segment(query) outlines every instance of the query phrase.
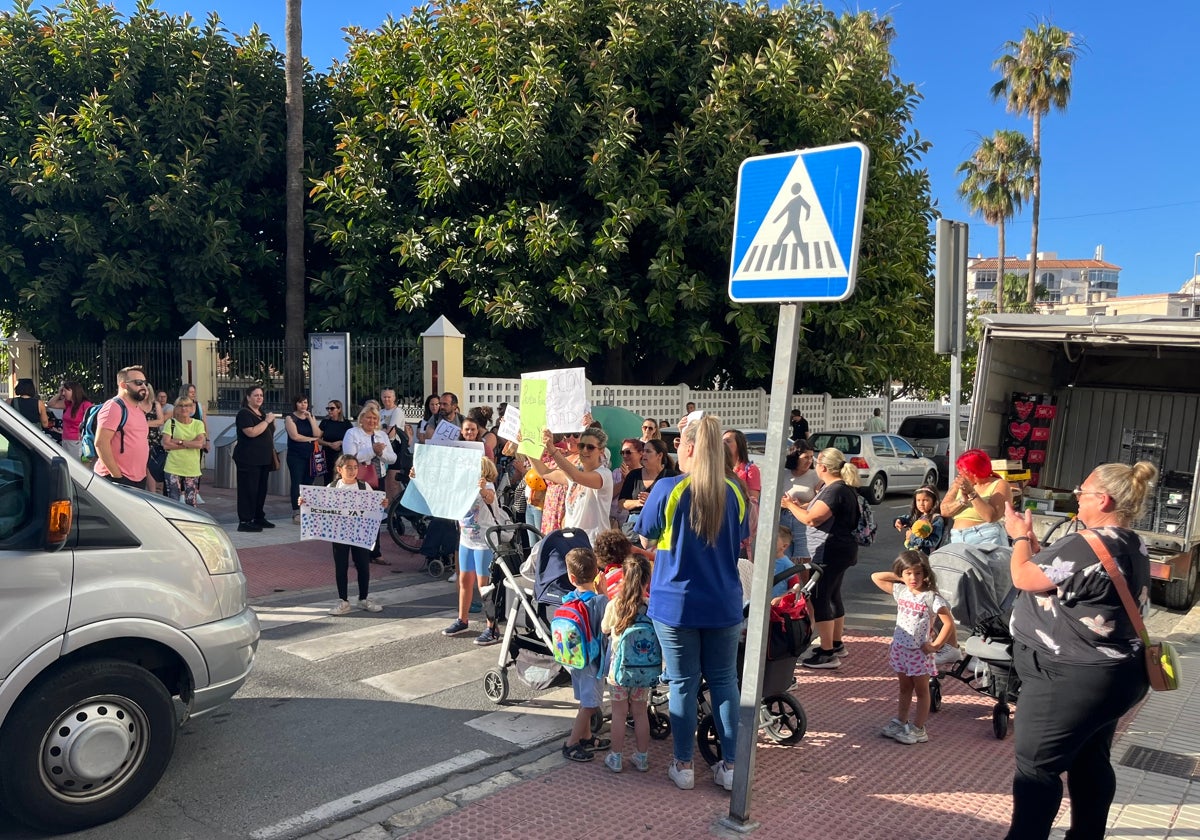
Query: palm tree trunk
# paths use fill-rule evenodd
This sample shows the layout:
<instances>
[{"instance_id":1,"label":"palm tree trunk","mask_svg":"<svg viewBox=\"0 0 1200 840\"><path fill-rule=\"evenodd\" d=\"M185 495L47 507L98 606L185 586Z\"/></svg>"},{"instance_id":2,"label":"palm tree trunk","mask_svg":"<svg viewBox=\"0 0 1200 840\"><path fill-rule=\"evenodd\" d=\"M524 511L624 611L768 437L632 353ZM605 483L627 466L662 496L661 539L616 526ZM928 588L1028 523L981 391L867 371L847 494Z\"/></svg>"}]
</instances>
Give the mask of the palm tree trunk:
<instances>
[{"instance_id":1,"label":"palm tree trunk","mask_svg":"<svg viewBox=\"0 0 1200 840\"><path fill-rule=\"evenodd\" d=\"M1040 129L1041 114L1034 110L1032 117L1032 143L1034 159L1030 265L1026 293L1027 303L1032 307L1036 299L1037 266L1038 258L1038 244L1041 186Z\"/></svg>"},{"instance_id":2,"label":"palm tree trunk","mask_svg":"<svg viewBox=\"0 0 1200 840\"><path fill-rule=\"evenodd\" d=\"M286 190L285 319L285 378L287 399L304 392L304 377L303 372L305 289L303 168L304 164L303 133L303 84L304 74L302 49L301 0L287 0L285 25L286 41L285 77L286 81Z\"/></svg>"},{"instance_id":3,"label":"palm tree trunk","mask_svg":"<svg viewBox=\"0 0 1200 840\"><path fill-rule=\"evenodd\" d=\"M998 223L999 254L998 261L998 278L996 302L996 310L997 314L1003 313L1004 293L1004 280L1005 250L1006 243L1005 238L1005 222L1002 216Z\"/></svg>"}]
</instances>

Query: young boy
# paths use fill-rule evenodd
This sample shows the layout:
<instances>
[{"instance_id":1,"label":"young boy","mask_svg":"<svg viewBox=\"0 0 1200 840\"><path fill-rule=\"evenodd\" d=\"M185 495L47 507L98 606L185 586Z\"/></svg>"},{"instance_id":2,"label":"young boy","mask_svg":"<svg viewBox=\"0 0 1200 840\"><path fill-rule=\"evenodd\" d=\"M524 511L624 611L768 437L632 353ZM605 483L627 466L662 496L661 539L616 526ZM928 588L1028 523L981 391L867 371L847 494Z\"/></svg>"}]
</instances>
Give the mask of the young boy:
<instances>
[{"instance_id":1,"label":"young boy","mask_svg":"<svg viewBox=\"0 0 1200 840\"><path fill-rule=\"evenodd\" d=\"M574 697L580 704L571 732L562 749L564 757L571 761L584 762L593 760L593 752L610 747L610 740L591 736L591 723L594 713L602 706L603 680L600 674L600 656L583 669L570 670ZM598 567L596 556L590 548L575 548L568 553L565 559L569 580L575 587L575 593L582 595L590 592L592 596L585 599L593 638L602 638L601 624L609 598L597 593L596 586Z\"/></svg>"},{"instance_id":2,"label":"young boy","mask_svg":"<svg viewBox=\"0 0 1200 840\"><path fill-rule=\"evenodd\" d=\"M777 532L777 557L774 563L772 575L776 575L794 565L792 558L788 556L787 552L793 542L793 532L788 526L779 526ZM794 575L787 580L774 584L771 591L772 603L776 603L794 585L799 582L799 577Z\"/></svg>"}]
</instances>

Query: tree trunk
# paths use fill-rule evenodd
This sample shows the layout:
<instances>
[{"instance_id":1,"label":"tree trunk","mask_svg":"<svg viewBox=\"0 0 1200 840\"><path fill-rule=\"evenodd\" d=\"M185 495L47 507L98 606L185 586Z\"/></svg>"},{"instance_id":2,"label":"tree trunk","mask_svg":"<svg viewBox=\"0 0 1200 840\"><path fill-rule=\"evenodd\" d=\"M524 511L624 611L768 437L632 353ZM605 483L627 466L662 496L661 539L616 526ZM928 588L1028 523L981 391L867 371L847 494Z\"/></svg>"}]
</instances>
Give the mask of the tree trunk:
<instances>
[{"instance_id":1,"label":"tree trunk","mask_svg":"<svg viewBox=\"0 0 1200 840\"><path fill-rule=\"evenodd\" d=\"M1026 294L1027 303L1032 308L1036 298L1038 239L1041 189L1040 128L1041 115L1035 110L1032 116L1032 141L1034 161L1032 213L1031 238L1031 255Z\"/></svg>"},{"instance_id":2,"label":"tree trunk","mask_svg":"<svg viewBox=\"0 0 1200 840\"><path fill-rule=\"evenodd\" d=\"M1006 242L1005 237L1005 219L1001 217L998 223L998 245L999 249L998 264L998 277L996 301L996 311L998 315L1003 312L1004 294L1004 283L1005 251Z\"/></svg>"},{"instance_id":3,"label":"tree trunk","mask_svg":"<svg viewBox=\"0 0 1200 840\"><path fill-rule=\"evenodd\" d=\"M303 354L305 348L304 325L305 299L305 267L304 252L305 242L303 173L304 159L303 92L304 70L302 48L301 0L286 0L286 62L285 66L286 94L285 108L287 124L286 141L286 197L285 318L285 378L287 399L302 393L304 388Z\"/></svg>"}]
</instances>

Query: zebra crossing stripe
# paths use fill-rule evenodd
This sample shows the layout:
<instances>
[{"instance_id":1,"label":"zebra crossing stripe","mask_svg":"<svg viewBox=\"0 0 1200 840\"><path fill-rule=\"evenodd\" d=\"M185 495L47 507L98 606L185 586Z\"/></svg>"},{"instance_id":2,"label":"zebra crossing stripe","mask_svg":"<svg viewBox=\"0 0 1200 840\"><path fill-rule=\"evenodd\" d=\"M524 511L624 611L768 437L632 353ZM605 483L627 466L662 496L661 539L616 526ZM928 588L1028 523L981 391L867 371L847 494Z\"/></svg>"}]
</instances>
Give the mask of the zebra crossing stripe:
<instances>
[{"instance_id":1,"label":"zebra crossing stripe","mask_svg":"<svg viewBox=\"0 0 1200 840\"><path fill-rule=\"evenodd\" d=\"M482 686L483 675L497 662L497 651L489 647L474 649L466 652L368 678L361 681L397 699L404 701L413 701L447 689L477 682Z\"/></svg>"},{"instance_id":2,"label":"zebra crossing stripe","mask_svg":"<svg viewBox=\"0 0 1200 840\"><path fill-rule=\"evenodd\" d=\"M309 661L319 662L341 655L407 640L439 631L456 616L451 610L432 617L408 618L381 621L373 620L368 627L330 634L281 646L281 651Z\"/></svg>"},{"instance_id":3,"label":"zebra crossing stripe","mask_svg":"<svg viewBox=\"0 0 1200 840\"><path fill-rule=\"evenodd\" d=\"M578 702L574 700L572 689L568 687L544 694L511 708L491 713L466 721L465 725L524 748L531 748L564 735L571 730L578 707Z\"/></svg>"}]
</instances>

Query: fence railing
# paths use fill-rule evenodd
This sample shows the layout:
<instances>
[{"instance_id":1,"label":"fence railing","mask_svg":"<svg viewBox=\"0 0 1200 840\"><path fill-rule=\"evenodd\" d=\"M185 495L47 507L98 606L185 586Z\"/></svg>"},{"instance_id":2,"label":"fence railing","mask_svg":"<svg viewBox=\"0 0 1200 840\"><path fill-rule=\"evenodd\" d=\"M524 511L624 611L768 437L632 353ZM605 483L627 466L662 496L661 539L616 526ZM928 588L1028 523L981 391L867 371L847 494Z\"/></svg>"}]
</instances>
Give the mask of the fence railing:
<instances>
[{"instance_id":1,"label":"fence railing","mask_svg":"<svg viewBox=\"0 0 1200 840\"><path fill-rule=\"evenodd\" d=\"M350 341L351 400L353 405L360 405L367 399L377 399L384 388L393 388L401 405L418 406L423 405L422 385L423 377L421 344L417 336L356 336L352 334Z\"/></svg>"},{"instance_id":2,"label":"fence railing","mask_svg":"<svg viewBox=\"0 0 1200 840\"><path fill-rule=\"evenodd\" d=\"M626 408L644 417L650 417L673 425L682 415L689 402L695 403L697 407L718 414L726 427L747 429L764 428L768 419L769 395L764 389L736 391L704 391L692 389L685 385L669 386L596 385L590 387L589 399L593 405L611 405ZM889 401L883 398L834 398L827 394L797 394L792 397L790 408L799 408L813 429L862 429L876 408L880 409L890 431L895 432L904 418L917 414L949 412L948 404L935 401ZM478 405L497 405L502 402L520 405L520 379L465 377L462 403L465 409ZM962 408L964 418L969 413L969 405Z\"/></svg>"},{"instance_id":3,"label":"fence railing","mask_svg":"<svg viewBox=\"0 0 1200 840\"><path fill-rule=\"evenodd\" d=\"M39 343L38 348L37 381L42 394L47 397L57 392L58 386L65 381L77 381L92 400L115 393L117 372L125 367L140 366L154 389L166 391L172 400L178 392L181 382L181 368L178 341L146 341L106 340L98 343L79 342L57 343Z\"/></svg>"}]
</instances>

